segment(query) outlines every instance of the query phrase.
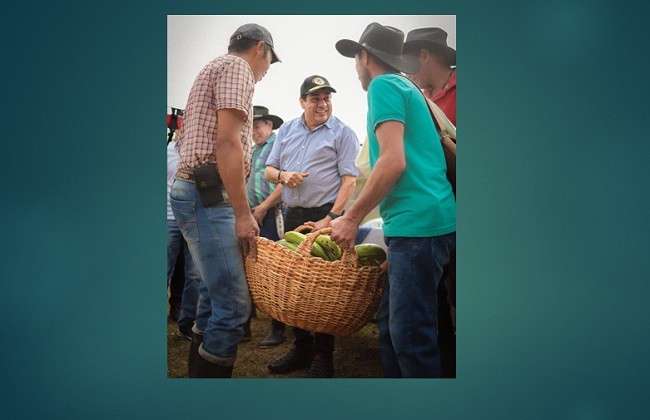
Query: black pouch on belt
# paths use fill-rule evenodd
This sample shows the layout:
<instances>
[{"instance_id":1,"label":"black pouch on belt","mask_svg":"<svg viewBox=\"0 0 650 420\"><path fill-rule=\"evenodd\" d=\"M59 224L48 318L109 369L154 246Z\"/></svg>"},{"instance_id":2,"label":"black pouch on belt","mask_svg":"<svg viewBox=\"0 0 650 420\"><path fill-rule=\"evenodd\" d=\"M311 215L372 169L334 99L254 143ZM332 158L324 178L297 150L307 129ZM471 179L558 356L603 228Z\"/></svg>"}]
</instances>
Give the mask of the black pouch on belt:
<instances>
[{"instance_id":1,"label":"black pouch on belt","mask_svg":"<svg viewBox=\"0 0 650 420\"><path fill-rule=\"evenodd\" d=\"M197 191L201 201L204 207L210 207L225 201L222 192L222 183L214 165L210 163L194 168L192 171Z\"/></svg>"}]
</instances>

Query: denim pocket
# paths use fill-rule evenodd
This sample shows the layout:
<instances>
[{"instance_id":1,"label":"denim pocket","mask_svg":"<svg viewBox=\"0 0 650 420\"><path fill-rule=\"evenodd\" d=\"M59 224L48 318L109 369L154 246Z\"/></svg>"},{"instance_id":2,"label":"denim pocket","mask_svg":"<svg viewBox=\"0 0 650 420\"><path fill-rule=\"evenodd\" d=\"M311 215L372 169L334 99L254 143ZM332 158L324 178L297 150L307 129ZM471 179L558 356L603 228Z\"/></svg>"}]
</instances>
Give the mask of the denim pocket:
<instances>
[{"instance_id":1,"label":"denim pocket","mask_svg":"<svg viewBox=\"0 0 650 420\"><path fill-rule=\"evenodd\" d=\"M196 206L195 201L186 201L175 199L170 196L170 204L175 218L178 225L181 230L186 241L191 242L199 242L199 233L196 212Z\"/></svg>"}]
</instances>

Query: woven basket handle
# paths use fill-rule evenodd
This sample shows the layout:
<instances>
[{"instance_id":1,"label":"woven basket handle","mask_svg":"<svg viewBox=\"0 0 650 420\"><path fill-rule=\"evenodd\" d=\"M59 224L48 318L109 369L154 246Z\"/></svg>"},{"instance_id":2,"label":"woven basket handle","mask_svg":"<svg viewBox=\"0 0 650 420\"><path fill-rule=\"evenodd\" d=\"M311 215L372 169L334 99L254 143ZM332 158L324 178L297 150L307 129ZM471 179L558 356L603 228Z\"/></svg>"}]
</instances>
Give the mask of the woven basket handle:
<instances>
[{"instance_id":1,"label":"woven basket handle","mask_svg":"<svg viewBox=\"0 0 650 420\"><path fill-rule=\"evenodd\" d=\"M311 254L311 250L313 246L313 243L316 237L314 236L312 239L312 235L309 235L306 240L299 244L299 245L295 251L308 258ZM292 230L303 234L305 230L313 230L312 226L302 224L294 229ZM309 241L311 238L311 242Z\"/></svg>"},{"instance_id":2,"label":"woven basket handle","mask_svg":"<svg viewBox=\"0 0 650 420\"><path fill-rule=\"evenodd\" d=\"M303 225L305 224L299 226L292 230L302 233L305 230L313 230L312 226L306 225Z\"/></svg>"},{"instance_id":3,"label":"woven basket handle","mask_svg":"<svg viewBox=\"0 0 650 420\"><path fill-rule=\"evenodd\" d=\"M296 251L307 257L311 255L311 251L313 247L313 243L319 235L327 235L331 233L331 228L327 227L319 230L313 231L298 247ZM353 247L351 251L344 250L340 261L350 264L354 266L359 266L358 257ZM293 230L300 232L306 229L312 229L312 227L307 225L302 225Z\"/></svg>"}]
</instances>

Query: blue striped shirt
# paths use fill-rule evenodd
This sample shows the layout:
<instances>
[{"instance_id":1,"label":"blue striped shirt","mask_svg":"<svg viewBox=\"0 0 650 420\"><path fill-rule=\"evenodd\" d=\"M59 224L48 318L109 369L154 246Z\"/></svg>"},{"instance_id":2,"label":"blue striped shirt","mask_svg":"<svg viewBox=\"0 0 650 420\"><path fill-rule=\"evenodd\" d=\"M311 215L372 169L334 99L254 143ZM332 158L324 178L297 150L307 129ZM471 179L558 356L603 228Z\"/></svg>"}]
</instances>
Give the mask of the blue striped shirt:
<instances>
[{"instance_id":1,"label":"blue striped shirt","mask_svg":"<svg viewBox=\"0 0 650 420\"><path fill-rule=\"evenodd\" d=\"M341 177L346 175L355 176L360 175L355 163L359 148L359 142L353 130L333 115L324 123L311 131L306 126L302 116L284 123L278 131L277 139L269 156L266 165L285 171L293 171L310 173L298 188L283 188L282 195L283 201L290 207L301 207L312 208L335 202L341 183Z\"/></svg>"},{"instance_id":2,"label":"blue striped shirt","mask_svg":"<svg viewBox=\"0 0 650 420\"><path fill-rule=\"evenodd\" d=\"M254 207L262 203L274 190L276 185L265 180L264 175L267 159L273 147L273 144L276 138L276 134L272 133L270 137L262 144L253 146L251 161L251 173L247 183L247 193L249 205Z\"/></svg>"}]
</instances>

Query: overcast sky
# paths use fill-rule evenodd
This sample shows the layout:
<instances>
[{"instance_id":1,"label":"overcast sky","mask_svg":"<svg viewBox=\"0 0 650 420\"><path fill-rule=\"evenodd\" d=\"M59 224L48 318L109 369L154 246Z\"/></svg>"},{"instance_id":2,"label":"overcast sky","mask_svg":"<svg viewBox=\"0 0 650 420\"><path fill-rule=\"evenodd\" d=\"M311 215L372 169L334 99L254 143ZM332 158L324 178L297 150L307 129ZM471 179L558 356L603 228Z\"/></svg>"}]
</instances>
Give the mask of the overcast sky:
<instances>
[{"instance_id":1,"label":"overcast sky","mask_svg":"<svg viewBox=\"0 0 650 420\"><path fill-rule=\"evenodd\" d=\"M270 31L274 41L275 49L282 62L272 64L267 74L255 87L253 104L267 106L271 113L279 116L286 121L301 115L302 111L299 102L299 88L306 77L316 74L326 77L337 92L332 95L333 113L354 130L362 143L365 139L366 93L362 89L356 74L353 59L344 57L337 52L334 45L339 39L349 39L357 41L368 24L374 22L398 28L406 34L411 30L422 27L439 27L448 32L448 44L456 50L456 16L438 16L432 15L416 16L400 15L380 16L348 15L302 16L298 15L226 16L222 15L202 16L175 16L168 16L168 93L167 114L171 111L169 107L185 108L189 91L196 76L203 66L216 57L226 53L230 35L240 26L246 23L258 23Z\"/></svg>"}]
</instances>

